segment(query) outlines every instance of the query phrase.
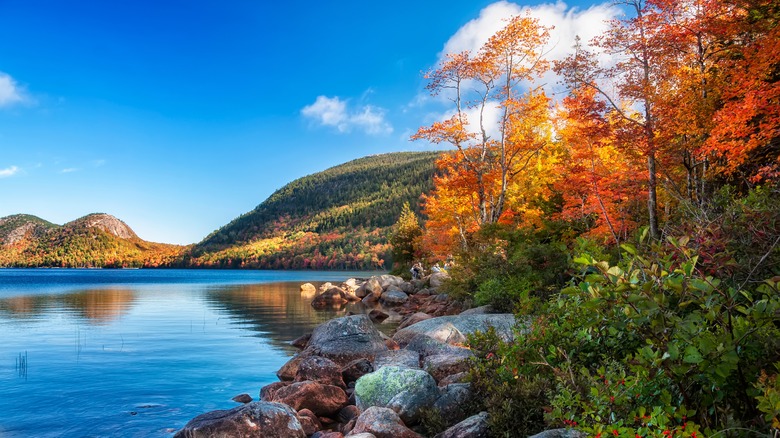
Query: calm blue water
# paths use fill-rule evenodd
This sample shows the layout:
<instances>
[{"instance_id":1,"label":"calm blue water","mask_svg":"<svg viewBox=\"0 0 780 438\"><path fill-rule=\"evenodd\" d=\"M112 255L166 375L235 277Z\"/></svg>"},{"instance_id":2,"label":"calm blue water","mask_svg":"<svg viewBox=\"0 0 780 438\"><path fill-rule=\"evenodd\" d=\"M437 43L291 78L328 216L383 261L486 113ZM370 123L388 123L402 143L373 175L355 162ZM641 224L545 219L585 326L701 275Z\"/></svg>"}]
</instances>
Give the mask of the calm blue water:
<instances>
[{"instance_id":1,"label":"calm blue water","mask_svg":"<svg viewBox=\"0 0 780 438\"><path fill-rule=\"evenodd\" d=\"M276 380L275 372L295 352L288 342L309 331L318 324L347 311L315 311L299 292L301 282L342 281L350 276L365 277L372 273L281 271L169 270L120 270L0 269L0 437L124 437L169 436L193 417L206 411L237 406L230 398L244 392L257 399L260 387Z\"/></svg>"}]
</instances>

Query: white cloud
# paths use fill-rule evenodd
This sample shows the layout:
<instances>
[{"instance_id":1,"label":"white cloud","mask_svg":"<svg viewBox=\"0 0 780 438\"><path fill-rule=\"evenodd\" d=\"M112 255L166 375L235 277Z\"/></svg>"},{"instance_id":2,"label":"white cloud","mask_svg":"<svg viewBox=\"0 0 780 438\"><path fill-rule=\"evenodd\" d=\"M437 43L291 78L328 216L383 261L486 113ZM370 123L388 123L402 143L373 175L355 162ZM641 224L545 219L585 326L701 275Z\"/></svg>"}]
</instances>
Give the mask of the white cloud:
<instances>
[{"instance_id":1,"label":"white cloud","mask_svg":"<svg viewBox=\"0 0 780 438\"><path fill-rule=\"evenodd\" d=\"M348 101L341 99L337 96L332 98L322 95L317 97L314 103L303 108L300 113L307 118L322 126L334 127L341 133L350 132L354 129L362 130L370 135L392 133L393 128L385 118L386 111L381 108L367 104L353 108L349 108Z\"/></svg>"},{"instance_id":2,"label":"white cloud","mask_svg":"<svg viewBox=\"0 0 780 438\"><path fill-rule=\"evenodd\" d=\"M65 168L59 171L63 174L67 173L71 173L76 172L80 170L79 168Z\"/></svg>"},{"instance_id":3,"label":"white cloud","mask_svg":"<svg viewBox=\"0 0 780 438\"><path fill-rule=\"evenodd\" d=\"M15 104L25 102L27 98L24 91L10 75L0 72L0 107L10 106Z\"/></svg>"},{"instance_id":4,"label":"white cloud","mask_svg":"<svg viewBox=\"0 0 780 438\"><path fill-rule=\"evenodd\" d=\"M0 169L0 178L3 178L10 177L18 173L21 170L16 166L13 165L9 167L4 169Z\"/></svg>"},{"instance_id":5,"label":"white cloud","mask_svg":"<svg viewBox=\"0 0 780 438\"><path fill-rule=\"evenodd\" d=\"M446 42L440 56L440 60L448 53L459 53L465 51L475 53L487 42L489 38L506 25L506 20L514 16L521 15L530 10L531 16L538 19L541 25L554 27L550 32L550 37L547 49L547 59L560 60L570 53L576 37L578 34L584 43L596 36L604 33L607 28L606 20L617 17L620 13L619 9L611 3L596 4L584 10L568 6L563 1L542 4L527 8L515 3L500 1L483 8L478 17L465 24Z\"/></svg>"}]
</instances>

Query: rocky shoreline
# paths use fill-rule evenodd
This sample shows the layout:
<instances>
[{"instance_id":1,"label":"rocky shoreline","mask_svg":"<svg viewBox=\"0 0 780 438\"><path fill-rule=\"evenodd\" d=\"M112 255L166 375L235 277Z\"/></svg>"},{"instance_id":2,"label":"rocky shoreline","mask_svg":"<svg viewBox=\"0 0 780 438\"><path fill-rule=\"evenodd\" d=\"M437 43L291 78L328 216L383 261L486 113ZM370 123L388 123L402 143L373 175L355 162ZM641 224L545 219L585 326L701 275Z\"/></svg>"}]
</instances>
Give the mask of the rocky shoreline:
<instances>
[{"instance_id":1,"label":"rocky shoreline","mask_svg":"<svg viewBox=\"0 0 780 438\"><path fill-rule=\"evenodd\" d=\"M339 286L327 283L318 288L308 283L301 286L301 294L313 296L312 306L319 308L337 307L352 301L362 301L370 307L380 302L382 309L375 308L366 314L349 315L330 320L315 328L312 333L291 342L301 350L276 372L279 380L260 389L260 401L253 401L251 396L244 394L233 399L244 404L233 409L208 412L193 418L174 437L265 437L358 438L421 437L423 416L435 416L447 429L436 438L487 437L487 412L468 417L465 408L473 397L469 384L464 382L471 352L464 344L468 334L494 327L498 335L511 340L516 319L510 314L491 314L486 307L463 311L462 306L437 290L448 275L441 271L421 280L405 281L400 277L384 275L363 280L349 279ZM389 318L400 322L392 337L383 334L376 325Z\"/></svg>"}]
</instances>

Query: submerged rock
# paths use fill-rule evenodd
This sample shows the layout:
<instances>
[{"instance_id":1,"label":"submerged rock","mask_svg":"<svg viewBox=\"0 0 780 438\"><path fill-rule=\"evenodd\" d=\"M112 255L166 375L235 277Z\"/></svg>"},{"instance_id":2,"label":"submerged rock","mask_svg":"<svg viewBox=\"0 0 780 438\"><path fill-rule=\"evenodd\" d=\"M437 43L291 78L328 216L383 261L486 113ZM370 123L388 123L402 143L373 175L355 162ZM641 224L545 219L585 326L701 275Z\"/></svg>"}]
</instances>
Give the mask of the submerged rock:
<instances>
[{"instance_id":1,"label":"submerged rock","mask_svg":"<svg viewBox=\"0 0 780 438\"><path fill-rule=\"evenodd\" d=\"M264 402L253 402L228 410L218 410L199 415L191 420L180 430L173 437L175 438L243 437L258 436L269 438L288 438L292 437L305 438L306 434L294 410L288 406L280 403Z\"/></svg>"}]
</instances>

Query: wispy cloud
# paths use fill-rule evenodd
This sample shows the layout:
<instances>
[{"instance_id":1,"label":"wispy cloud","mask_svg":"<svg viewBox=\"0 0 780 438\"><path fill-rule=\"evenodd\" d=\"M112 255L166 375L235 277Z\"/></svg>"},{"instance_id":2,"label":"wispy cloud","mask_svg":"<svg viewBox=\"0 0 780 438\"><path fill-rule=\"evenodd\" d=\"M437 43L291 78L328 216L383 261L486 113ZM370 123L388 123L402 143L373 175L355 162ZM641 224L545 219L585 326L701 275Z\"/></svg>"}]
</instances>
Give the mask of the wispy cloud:
<instances>
[{"instance_id":1,"label":"wispy cloud","mask_svg":"<svg viewBox=\"0 0 780 438\"><path fill-rule=\"evenodd\" d=\"M306 106L301 110L301 114L315 123L321 126L334 127L339 133L347 133L353 130L361 130L368 134L375 135L393 133L392 125L385 119L386 111L382 108L367 104L350 107L348 100L342 100L337 96L332 98L322 95L317 97L314 103ZM370 89L367 93L371 93Z\"/></svg>"},{"instance_id":2,"label":"wispy cloud","mask_svg":"<svg viewBox=\"0 0 780 438\"><path fill-rule=\"evenodd\" d=\"M58 172L63 174L76 172L82 170L79 168L65 168L59 171L61 172Z\"/></svg>"},{"instance_id":3,"label":"wispy cloud","mask_svg":"<svg viewBox=\"0 0 780 438\"><path fill-rule=\"evenodd\" d=\"M7 168L1 169L0 170L0 178L4 178L13 176L19 173L21 169L14 165L11 166Z\"/></svg>"},{"instance_id":4,"label":"wispy cloud","mask_svg":"<svg viewBox=\"0 0 780 438\"><path fill-rule=\"evenodd\" d=\"M91 161L91 165L94 167L100 167L106 164L107 161L104 159L96 159Z\"/></svg>"},{"instance_id":5,"label":"wispy cloud","mask_svg":"<svg viewBox=\"0 0 780 438\"><path fill-rule=\"evenodd\" d=\"M8 107L18 103L22 103L28 100L25 90L9 75L3 72L0 72L0 107Z\"/></svg>"}]
</instances>

